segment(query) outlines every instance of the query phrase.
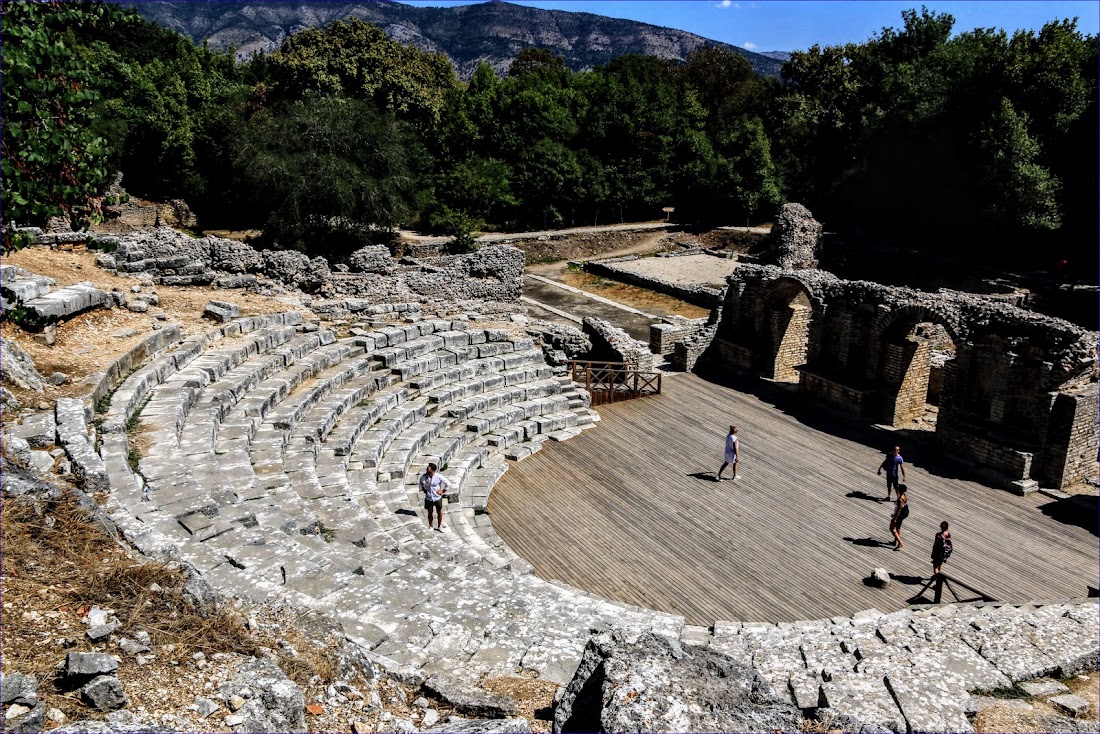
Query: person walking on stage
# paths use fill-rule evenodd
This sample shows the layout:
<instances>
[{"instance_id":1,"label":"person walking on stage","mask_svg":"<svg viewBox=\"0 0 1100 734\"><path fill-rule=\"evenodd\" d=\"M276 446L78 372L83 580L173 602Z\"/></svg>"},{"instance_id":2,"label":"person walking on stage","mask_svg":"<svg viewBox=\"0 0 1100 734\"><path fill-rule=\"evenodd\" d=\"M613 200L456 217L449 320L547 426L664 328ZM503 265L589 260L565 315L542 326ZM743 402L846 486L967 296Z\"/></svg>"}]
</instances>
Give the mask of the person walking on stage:
<instances>
[{"instance_id":1,"label":"person walking on stage","mask_svg":"<svg viewBox=\"0 0 1100 734\"><path fill-rule=\"evenodd\" d=\"M898 487L897 499L890 523L890 529L895 539L894 551L901 550L904 546L901 536L902 523L909 516L909 508L907 502L907 490L906 485L902 484Z\"/></svg>"},{"instance_id":2,"label":"person walking on stage","mask_svg":"<svg viewBox=\"0 0 1100 734\"><path fill-rule=\"evenodd\" d=\"M724 457L725 461L717 473L715 481L721 481L723 472L727 466L732 465L732 474L735 481L742 478L737 472L739 464L739 440L736 434L740 431L737 426L731 425L725 443L725 453Z\"/></svg>"},{"instance_id":3,"label":"person walking on stage","mask_svg":"<svg viewBox=\"0 0 1100 734\"><path fill-rule=\"evenodd\" d=\"M943 564L951 555L953 551L953 545L949 525L947 521L942 521L940 525L940 530L935 537L931 557L933 568L933 578L941 573L941 569Z\"/></svg>"},{"instance_id":4,"label":"person walking on stage","mask_svg":"<svg viewBox=\"0 0 1100 734\"><path fill-rule=\"evenodd\" d=\"M897 489L899 485L899 473L901 483L906 481L904 461L900 454L900 447L895 445L890 451L878 469L877 474L881 475L884 469L886 472L886 478L887 492L886 501L892 500L892 489Z\"/></svg>"},{"instance_id":5,"label":"person walking on stage","mask_svg":"<svg viewBox=\"0 0 1100 734\"><path fill-rule=\"evenodd\" d=\"M419 482L420 488L426 498L424 506L427 513L427 527L432 528L433 510L437 517L435 530L442 532L443 504L443 498L450 486L449 480L437 473L437 467L435 463L428 463L426 472L421 475Z\"/></svg>"}]
</instances>

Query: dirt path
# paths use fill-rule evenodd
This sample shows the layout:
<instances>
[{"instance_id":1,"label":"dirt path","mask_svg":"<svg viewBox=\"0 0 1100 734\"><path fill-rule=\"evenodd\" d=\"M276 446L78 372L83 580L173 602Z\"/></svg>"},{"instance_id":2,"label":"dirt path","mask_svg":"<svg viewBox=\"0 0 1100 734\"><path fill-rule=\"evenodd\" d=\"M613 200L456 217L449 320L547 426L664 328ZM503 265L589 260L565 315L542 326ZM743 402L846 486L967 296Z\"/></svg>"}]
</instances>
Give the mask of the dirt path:
<instances>
[{"instance_id":1,"label":"dirt path","mask_svg":"<svg viewBox=\"0 0 1100 734\"><path fill-rule=\"evenodd\" d=\"M670 222L659 221L655 222L627 223L616 225L606 225L590 227L580 227L564 229L534 231L514 233L485 233L476 238L479 243L491 243L515 240L536 240L542 238L558 238L605 233L634 232L677 229L679 225ZM450 241L451 237L443 236L425 235L409 230L398 229L400 239L421 244L443 244Z\"/></svg>"}]
</instances>

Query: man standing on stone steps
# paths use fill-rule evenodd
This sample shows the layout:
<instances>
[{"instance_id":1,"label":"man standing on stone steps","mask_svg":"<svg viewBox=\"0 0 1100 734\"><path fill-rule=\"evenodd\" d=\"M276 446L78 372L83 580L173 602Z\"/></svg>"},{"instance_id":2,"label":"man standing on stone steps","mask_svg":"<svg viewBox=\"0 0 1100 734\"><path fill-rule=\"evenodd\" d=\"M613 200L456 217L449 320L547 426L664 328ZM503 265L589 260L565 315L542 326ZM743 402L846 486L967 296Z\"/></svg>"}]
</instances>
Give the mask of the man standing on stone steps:
<instances>
[{"instance_id":1,"label":"man standing on stone steps","mask_svg":"<svg viewBox=\"0 0 1100 734\"><path fill-rule=\"evenodd\" d=\"M443 528L442 524L443 514L443 498L450 486L449 481L437 472L437 467L435 463L428 463L426 472L421 475L419 482L420 487L425 496L425 502L424 506L427 513L427 527L432 528L433 509L437 517L435 530L441 532Z\"/></svg>"},{"instance_id":2,"label":"man standing on stone steps","mask_svg":"<svg viewBox=\"0 0 1100 734\"><path fill-rule=\"evenodd\" d=\"M734 481L740 480L741 476L737 472L739 464L738 454L739 450L739 440L736 434L740 431L737 426L731 425L725 443L725 461L717 473L714 481L721 481L722 477L722 473L726 467L732 464L732 472Z\"/></svg>"}]
</instances>

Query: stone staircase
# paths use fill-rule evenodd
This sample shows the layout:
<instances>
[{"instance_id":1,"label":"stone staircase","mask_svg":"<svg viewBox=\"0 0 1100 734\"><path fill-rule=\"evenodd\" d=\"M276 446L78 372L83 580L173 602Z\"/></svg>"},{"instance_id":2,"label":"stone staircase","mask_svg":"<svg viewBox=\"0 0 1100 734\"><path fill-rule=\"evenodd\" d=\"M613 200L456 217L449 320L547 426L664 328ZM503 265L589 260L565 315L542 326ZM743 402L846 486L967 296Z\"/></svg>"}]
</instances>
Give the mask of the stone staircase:
<instances>
[{"instance_id":1,"label":"stone staircase","mask_svg":"<svg viewBox=\"0 0 1100 734\"><path fill-rule=\"evenodd\" d=\"M487 677L532 673L562 686L570 682L593 630L616 627L632 639L649 630L752 662L764 698L790 702L840 728L857 731L969 731L970 691L995 689L1044 675L1065 676L1096 665L1098 616L1095 600L1013 605L949 605L776 625L717 621L713 627L685 626L683 618L613 602L554 581L543 580L496 535L486 508L494 484L509 466L552 440L565 440L593 423L586 395L569 380L553 376L530 339L440 319L387 327L346 339L301 324L297 312L240 319L166 349L122 381L99 422L101 464L110 481L110 516L138 548L150 556L188 561L216 589L258 602L277 601L330 615L390 673L408 682L470 689ZM427 528L416 479L428 461L436 461L453 485L442 533ZM65 404L65 430L77 435L81 415ZM141 458L130 455L134 421Z\"/></svg>"}]
</instances>

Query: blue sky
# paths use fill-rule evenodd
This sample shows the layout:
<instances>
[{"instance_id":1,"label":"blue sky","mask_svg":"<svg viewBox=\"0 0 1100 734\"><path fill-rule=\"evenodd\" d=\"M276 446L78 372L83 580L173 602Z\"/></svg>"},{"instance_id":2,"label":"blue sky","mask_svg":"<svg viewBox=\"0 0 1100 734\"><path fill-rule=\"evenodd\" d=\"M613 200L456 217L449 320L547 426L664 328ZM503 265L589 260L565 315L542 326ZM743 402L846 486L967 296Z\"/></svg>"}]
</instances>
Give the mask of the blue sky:
<instances>
[{"instance_id":1,"label":"blue sky","mask_svg":"<svg viewBox=\"0 0 1100 734\"><path fill-rule=\"evenodd\" d=\"M914 0L907 2L889 0L520 0L516 4L625 18L689 31L710 38L757 51L805 49L814 44L831 45L863 41L884 27L901 27L901 10L926 6L932 11L950 13L956 19L955 32L963 32L978 27L1003 28L1010 32L1019 29L1038 29L1048 20L1079 17L1078 27L1083 33L1097 34L1100 23L1100 3L1093 1L1033 0L1009 1L1001 0L943 2ZM398 0L416 6L436 6L473 4L468 0Z\"/></svg>"}]
</instances>

